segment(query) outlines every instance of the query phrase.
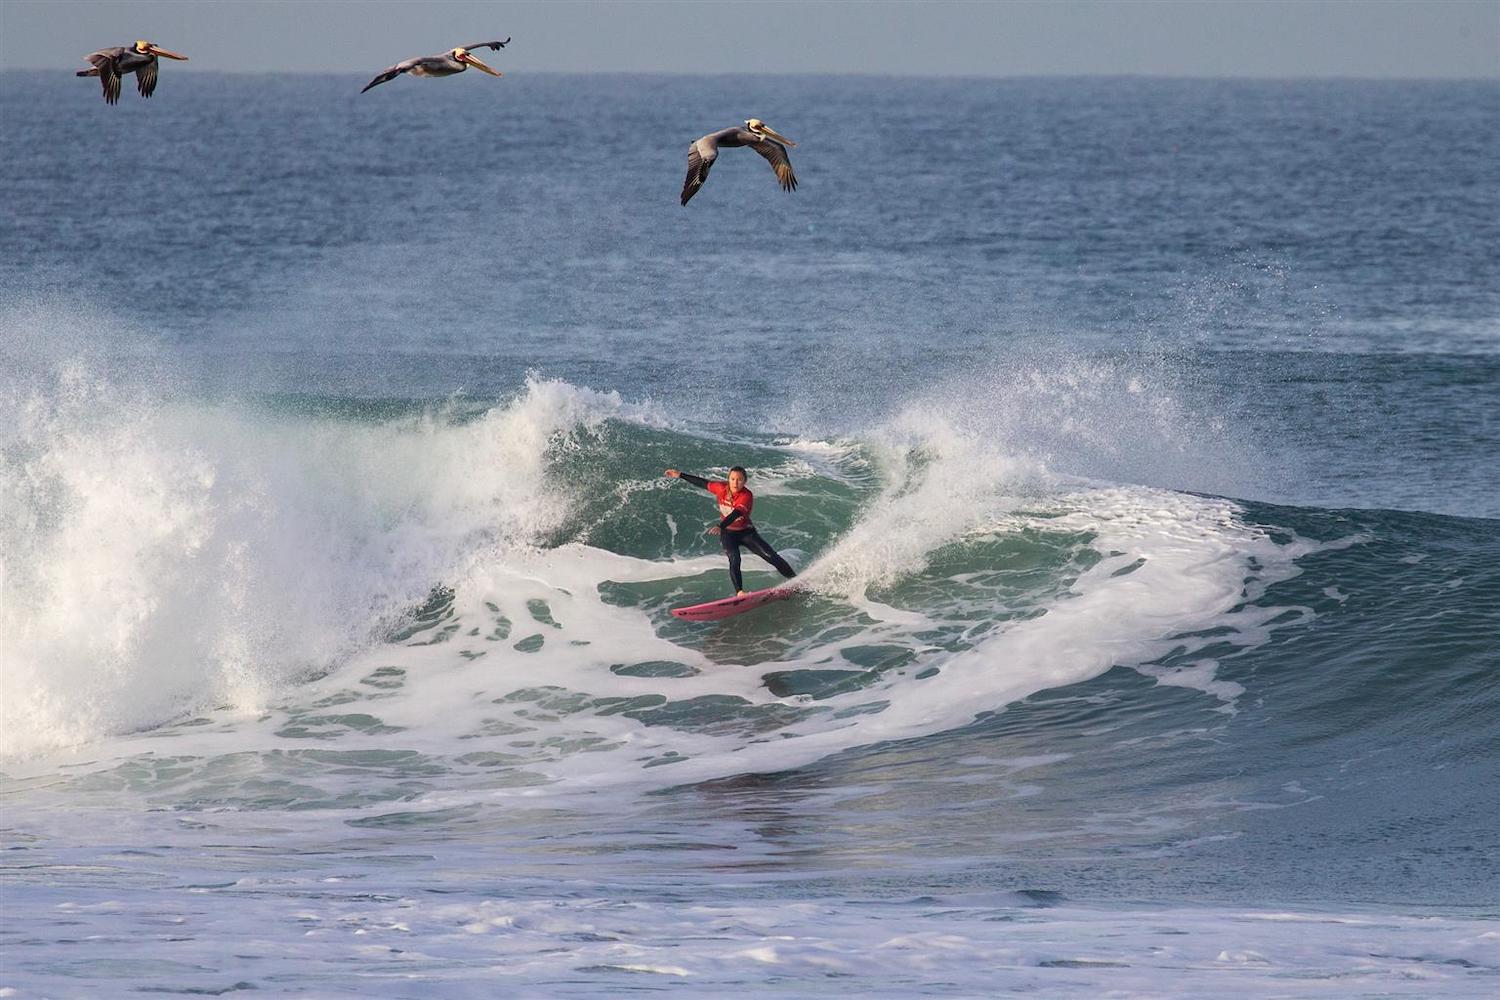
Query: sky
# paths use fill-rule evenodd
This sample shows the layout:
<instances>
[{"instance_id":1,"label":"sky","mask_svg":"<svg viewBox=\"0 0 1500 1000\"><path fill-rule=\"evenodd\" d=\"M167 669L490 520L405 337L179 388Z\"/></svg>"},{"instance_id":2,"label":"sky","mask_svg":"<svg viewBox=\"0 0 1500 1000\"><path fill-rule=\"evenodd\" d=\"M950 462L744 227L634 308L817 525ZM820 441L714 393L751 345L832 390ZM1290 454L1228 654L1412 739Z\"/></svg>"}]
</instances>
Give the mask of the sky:
<instances>
[{"instance_id":1,"label":"sky","mask_svg":"<svg viewBox=\"0 0 1500 1000\"><path fill-rule=\"evenodd\" d=\"M1500 78L1500 0L971 0L668 2L664 0L509 2L461 0L0 0L0 69L74 68L92 50L145 38L192 57L179 71L375 72L407 56L440 52L460 44L511 36L512 45L488 61L507 72L832 73L987 76L1118 74L1211 77Z\"/></svg>"}]
</instances>

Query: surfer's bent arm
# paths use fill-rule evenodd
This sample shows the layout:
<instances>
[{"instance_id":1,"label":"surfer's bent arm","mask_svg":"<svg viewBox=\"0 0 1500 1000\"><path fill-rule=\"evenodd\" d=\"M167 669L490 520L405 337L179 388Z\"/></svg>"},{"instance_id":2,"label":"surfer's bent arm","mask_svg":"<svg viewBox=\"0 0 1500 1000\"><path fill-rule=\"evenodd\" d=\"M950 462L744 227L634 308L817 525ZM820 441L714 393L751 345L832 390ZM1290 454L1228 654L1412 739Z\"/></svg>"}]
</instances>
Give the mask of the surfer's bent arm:
<instances>
[{"instance_id":1,"label":"surfer's bent arm","mask_svg":"<svg viewBox=\"0 0 1500 1000\"><path fill-rule=\"evenodd\" d=\"M748 520L748 513L742 508L736 507L718 523L721 530L728 529L731 523L742 518Z\"/></svg>"}]
</instances>

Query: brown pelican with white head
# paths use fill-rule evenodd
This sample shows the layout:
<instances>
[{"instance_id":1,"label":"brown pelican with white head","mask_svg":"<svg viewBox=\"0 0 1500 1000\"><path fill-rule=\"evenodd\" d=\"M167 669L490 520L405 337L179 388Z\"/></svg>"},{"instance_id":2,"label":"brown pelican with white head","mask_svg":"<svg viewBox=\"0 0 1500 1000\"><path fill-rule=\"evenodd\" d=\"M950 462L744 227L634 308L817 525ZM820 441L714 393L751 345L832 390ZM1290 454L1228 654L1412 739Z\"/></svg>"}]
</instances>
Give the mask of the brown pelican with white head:
<instances>
[{"instance_id":1,"label":"brown pelican with white head","mask_svg":"<svg viewBox=\"0 0 1500 1000\"><path fill-rule=\"evenodd\" d=\"M463 72L471 66L484 72L498 77L504 75L487 65L471 53L472 49L485 48L497 51L505 46L511 39L500 41L481 42L459 47L438 55L411 58L389 67L373 79L362 89L361 94L406 72L419 77L444 77Z\"/></svg>"},{"instance_id":2,"label":"brown pelican with white head","mask_svg":"<svg viewBox=\"0 0 1500 1000\"><path fill-rule=\"evenodd\" d=\"M123 74L136 73L138 90L142 98L151 98L157 83L159 56L186 62L189 57L172 52L146 40L138 40L132 46L101 49L84 57L94 68L75 73L79 77L99 76L105 101L111 105L118 102L121 92Z\"/></svg>"},{"instance_id":3,"label":"brown pelican with white head","mask_svg":"<svg viewBox=\"0 0 1500 1000\"><path fill-rule=\"evenodd\" d=\"M791 191L797 187L797 181L785 147L797 144L779 134L757 118L746 119L744 126L727 128L699 138L690 145L686 178L681 195L681 204L685 206L705 182L718 154L719 147L749 146L769 162L784 190Z\"/></svg>"}]
</instances>

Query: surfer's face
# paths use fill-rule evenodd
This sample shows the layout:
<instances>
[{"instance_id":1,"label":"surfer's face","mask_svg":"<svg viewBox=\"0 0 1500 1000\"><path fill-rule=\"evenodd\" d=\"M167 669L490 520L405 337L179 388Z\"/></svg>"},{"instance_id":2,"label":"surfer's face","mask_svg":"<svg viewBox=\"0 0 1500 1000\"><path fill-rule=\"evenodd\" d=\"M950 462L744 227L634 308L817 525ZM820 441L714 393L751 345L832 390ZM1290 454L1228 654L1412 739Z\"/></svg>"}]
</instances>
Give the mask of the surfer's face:
<instances>
[{"instance_id":1,"label":"surfer's face","mask_svg":"<svg viewBox=\"0 0 1500 1000\"><path fill-rule=\"evenodd\" d=\"M729 488L731 493L738 493L743 487L745 482L745 478L744 474L737 471L731 471L728 476L728 480Z\"/></svg>"}]
</instances>

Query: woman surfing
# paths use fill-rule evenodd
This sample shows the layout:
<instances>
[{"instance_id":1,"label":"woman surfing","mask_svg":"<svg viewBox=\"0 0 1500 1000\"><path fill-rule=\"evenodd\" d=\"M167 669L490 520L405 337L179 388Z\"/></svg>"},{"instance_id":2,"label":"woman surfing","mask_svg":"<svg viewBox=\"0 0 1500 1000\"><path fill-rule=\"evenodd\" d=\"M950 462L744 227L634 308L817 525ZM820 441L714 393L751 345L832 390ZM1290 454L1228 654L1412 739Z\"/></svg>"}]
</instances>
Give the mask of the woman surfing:
<instances>
[{"instance_id":1,"label":"woman surfing","mask_svg":"<svg viewBox=\"0 0 1500 1000\"><path fill-rule=\"evenodd\" d=\"M673 469L664 470L666 476L685 480L712 493L717 498L721 520L709 529L709 534L718 534L729 561L730 576L737 595L745 595L741 571L740 546L744 547L770 564L785 578L794 578L797 572L760 536L750 519L754 500L752 492L745 487L747 472L743 467L735 466L729 470L727 481L712 481Z\"/></svg>"}]
</instances>

